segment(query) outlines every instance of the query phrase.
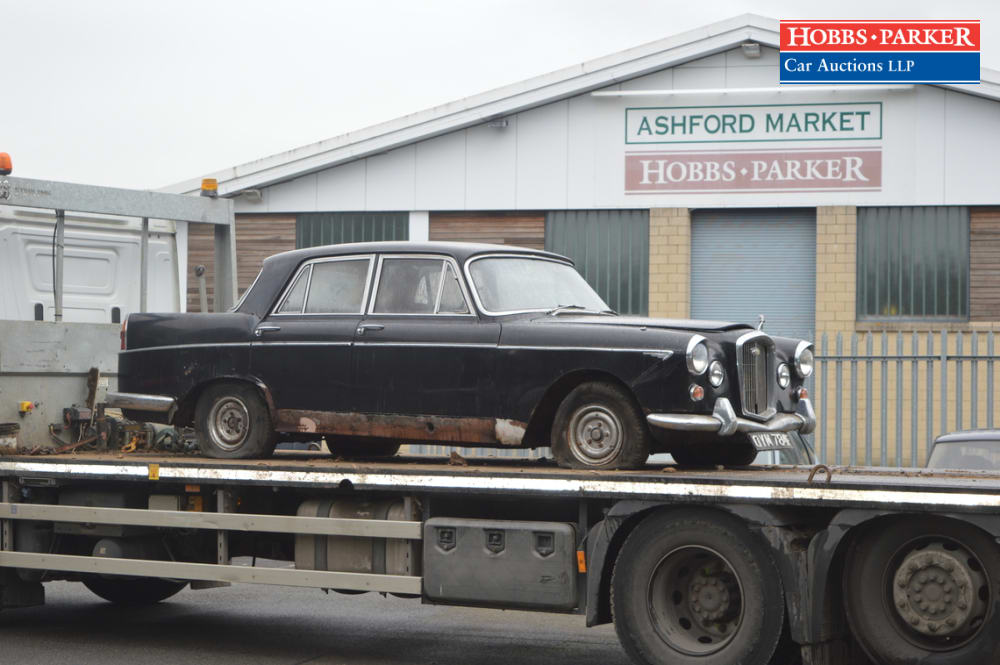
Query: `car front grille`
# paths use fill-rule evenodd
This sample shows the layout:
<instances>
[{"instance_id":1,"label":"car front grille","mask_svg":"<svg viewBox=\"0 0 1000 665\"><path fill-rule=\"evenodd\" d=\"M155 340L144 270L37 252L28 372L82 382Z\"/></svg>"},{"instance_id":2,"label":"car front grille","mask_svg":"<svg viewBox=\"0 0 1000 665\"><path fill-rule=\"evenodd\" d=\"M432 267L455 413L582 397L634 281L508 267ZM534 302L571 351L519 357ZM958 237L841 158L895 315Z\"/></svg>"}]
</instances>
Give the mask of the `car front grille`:
<instances>
[{"instance_id":1,"label":"car front grille","mask_svg":"<svg viewBox=\"0 0 1000 665\"><path fill-rule=\"evenodd\" d=\"M747 340L742 346L739 357L742 404L743 410L746 415L765 417L770 416L771 402L769 392L769 354L773 351L767 337L759 337L754 339Z\"/></svg>"}]
</instances>

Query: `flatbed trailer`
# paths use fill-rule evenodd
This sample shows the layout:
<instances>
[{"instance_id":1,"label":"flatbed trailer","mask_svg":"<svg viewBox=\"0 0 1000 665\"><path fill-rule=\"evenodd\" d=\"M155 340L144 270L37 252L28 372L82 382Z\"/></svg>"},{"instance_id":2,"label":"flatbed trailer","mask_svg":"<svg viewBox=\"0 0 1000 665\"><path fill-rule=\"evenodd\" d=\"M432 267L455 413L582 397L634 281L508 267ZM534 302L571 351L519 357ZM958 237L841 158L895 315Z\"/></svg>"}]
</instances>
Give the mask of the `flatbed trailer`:
<instances>
[{"instance_id":1,"label":"flatbed trailer","mask_svg":"<svg viewBox=\"0 0 1000 665\"><path fill-rule=\"evenodd\" d=\"M267 460L218 460L179 455L100 453L0 457L2 540L0 544L0 598L4 609L43 604L45 581L76 579L112 602L153 603L185 587L204 588L231 583L258 583L413 596L422 602L584 614L587 626L613 622L625 649L636 662L728 664L968 663L1000 663L1000 475L833 467L777 467L686 469L660 465L633 471L574 471L540 461L410 458L349 462L323 455L288 451ZM294 567L247 565L245 557L295 562Z\"/></svg>"}]
</instances>

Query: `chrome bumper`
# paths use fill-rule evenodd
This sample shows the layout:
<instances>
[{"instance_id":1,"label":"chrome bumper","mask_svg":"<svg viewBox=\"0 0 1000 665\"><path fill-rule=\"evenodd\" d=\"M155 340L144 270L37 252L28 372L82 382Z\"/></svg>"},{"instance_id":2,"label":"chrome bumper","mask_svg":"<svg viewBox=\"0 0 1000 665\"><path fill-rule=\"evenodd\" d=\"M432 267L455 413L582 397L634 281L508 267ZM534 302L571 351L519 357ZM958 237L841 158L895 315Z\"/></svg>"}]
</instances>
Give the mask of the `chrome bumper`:
<instances>
[{"instance_id":1,"label":"chrome bumper","mask_svg":"<svg viewBox=\"0 0 1000 665\"><path fill-rule=\"evenodd\" d=\"M130 393L108 392L104 405L115 408L168 413L171 417L177 406L174 398L167 396L153 395Z\"/></svg>"},{"instance_id":2,"label":"chrome bumper","mask_svg":"<svg viewBox=\"0 0 1000 665\"><path fill-rule=\"evenodd\" d=\"M797 431L804 435L814 431L816 424L815 414L809 399L803 399L798 402L795 413L781 413L764 422L755 421L737 416L728 398L719 398L711 415L681 414L648 414L647 419L650 425L665 429L685 431L716 433L723 436L731 435L737 432L749 433L760 432L782 432Z\"/></svg>"}]
</instances>

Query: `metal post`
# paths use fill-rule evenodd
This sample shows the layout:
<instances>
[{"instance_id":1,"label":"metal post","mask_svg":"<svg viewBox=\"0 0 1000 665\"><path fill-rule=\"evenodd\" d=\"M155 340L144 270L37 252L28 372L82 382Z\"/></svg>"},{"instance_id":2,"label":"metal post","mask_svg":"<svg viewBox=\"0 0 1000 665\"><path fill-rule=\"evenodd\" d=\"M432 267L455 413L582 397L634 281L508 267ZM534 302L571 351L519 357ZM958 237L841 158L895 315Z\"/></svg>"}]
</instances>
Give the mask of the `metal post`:
<instances>
[{"instance_id":1,"label":"metal post","mask_svg":"<svg viewBox=\"0 0 1000 665\"><path fill-rule=\"evenodd\" d=\"M197 265L195 271L198 280L199 302L200 312L208 312L207 290L205 274L206 270L206 266L202 265Z\"/></svg>"},{"instance_id":2,"label":"metal post","mask_svg":"<svg viewBox=\"0 0 1000 665\"><path fill-rule=\"evenodd\" d=\"M838 332L836 339L836 378L835 393L836 405L835 432L834 444L835 446L835 463L839 466L842 462L842 431L843 409L842 399L843 399L842 381L843 377L843 358L842 360L843 346L842 333Z\"/></svg>"},{"instance_id":3,"label":"metal post","mask_svg":"<svg viewBox=\"0 0 1000 665\"><path fill-rule=\"evenodd\" d=\"M851 394L850 409L850 453L849 462L851 466L857 466L857 444L858 394L858 337L857 333L852 333L850 348L850 353L851 357L850 362L850 390Z\"/></svg>"},{"instance_id":4,"label":"metal post","mask_svg":"<svg viewBox=\"0 0 1000 665\"><path fill-rule=\"evenodd\" d=\"M3 520L0 529L0 550L7 551L13 551L13 524L12 520ZM14 503L14 486L10 480L4 480L2 483L2 491L0 491L0 497L4 503Z\"/></svg>"},{"instance_id":5,"label":"metal post","mask_svg":"<svg viewBox=\"0 0 1000 665\"><path fill-rule=\"evenodd\" d=\"M55 213L56 218L53 281L54 309L54 321L61 322L63 318L63 298L64 246L65 224L65 210L57 209Z\"/></svg>"},{"instance_id":6,"label":"metal post","mask_svg":"<svg viewBox=\"0 0 1000 665\"><path fill-rule=\"evenodd\" d=\"M948 428L947 380L948 370L948 334L946 330L942 330L940 334L941 350L940 354L941 372L941 391L939 397L941 419L939 425L940 433L946 432ZM927 448L929 453L930 447Z\"/></svg>"},{"instance_id":7,"label":"metal post","mask_svg":"<svg viewBox=\"0 0 1000 665\"><path fill-rule=\"evenodd\" d=\"M237 275L235 233L235 221L231 216L229 225L219 224L214 226L214 276L213 310L217 312L224 312L231 308L237 302Z\"/></svg>"},{"instance_id":8,"label":"metal post","mask_svg":"<svg viewBox=\"0 0 1000 665\"><path fill-rule=\"evenodd\" d=\"M149 219L143 216L142 223L140 253L140 312L147 312L148 283L148 261L149 239Z\"/></svg>"},{"instance_id":9,"label":"metal post","mask_svg":"<svg viewBox=\"0 0 1000 665\"><path fill-rule=\"evenodd\" d=\"M217 533L217 563L227 566L230 562L228 542L228 532L220 529ZM216 494L217 506L216 513L224 513L228 512L228 507L229 495L226 489L217 489Z\"/></svg>"}]
</instances>

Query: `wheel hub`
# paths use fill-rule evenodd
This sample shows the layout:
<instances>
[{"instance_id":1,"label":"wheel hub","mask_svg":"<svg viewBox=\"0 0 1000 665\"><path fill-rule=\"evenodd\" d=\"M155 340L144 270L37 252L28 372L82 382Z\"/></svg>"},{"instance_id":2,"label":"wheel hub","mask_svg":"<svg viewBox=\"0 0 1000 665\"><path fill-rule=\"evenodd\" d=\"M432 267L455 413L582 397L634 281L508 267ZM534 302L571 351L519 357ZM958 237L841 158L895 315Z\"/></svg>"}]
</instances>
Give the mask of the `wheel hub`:
<instances>
[{"instance_id":1,"label":"wheel hub","mask_svg":"<svg viewBox=\"0 0 1000 665\"><path fill-rule=\"evenodd\" d=\"M959 550L947 550L937 543L924 549L911 551L902 561L893 579L893 599L898 613L911 628L922 635L937 637L964 635L972 631L972 619L982 615L984 609L977 592L983 581L982 575L972 570L967 563L968 555Z\"/></svg>"},{"instance_id":2,"label":"wheel hub","mask_svg":"<svg viewBox=\"0 0 1000 665\"><path fill-rule=\"evenodd\" d=\"M593 404L578 409L571 417L569 425L569 442L572 454L579 460L589 465L599 465L613 458L619 451L623 442L622 424L616 414L604 406Z\"/></svg>"},{"instance_id":3,"label":"wheel hub","mask_svg":"<svg viewBox=\"0 0 1000 665\"><path fill-rule=\"evenodd\" d=\"M689 610L696 621L706 627L713 624L725 623L735 617L740 608L732 602L735 580L728 580L726 575L704 571L699 571L692 579L688 589Z\"/></svg>"},{"instance_id":4,"label":"wheel hub","mask_svg":"<svg viewBox=\"0 0 1000 665\"><path fill-rule=\"evenodd\" d=\"M220 400L214 404L209 416L209 432L216 445L227 450L234 450L242 444L248 435L250 419L248 410L243 401L235 397L230 396Z\"/></svg>"}]
</instances>

